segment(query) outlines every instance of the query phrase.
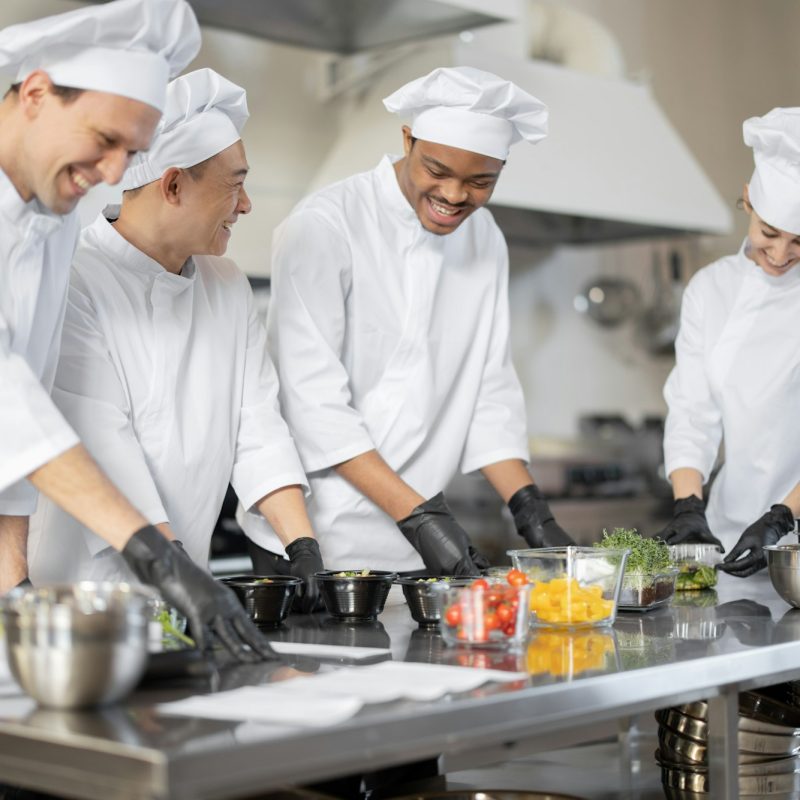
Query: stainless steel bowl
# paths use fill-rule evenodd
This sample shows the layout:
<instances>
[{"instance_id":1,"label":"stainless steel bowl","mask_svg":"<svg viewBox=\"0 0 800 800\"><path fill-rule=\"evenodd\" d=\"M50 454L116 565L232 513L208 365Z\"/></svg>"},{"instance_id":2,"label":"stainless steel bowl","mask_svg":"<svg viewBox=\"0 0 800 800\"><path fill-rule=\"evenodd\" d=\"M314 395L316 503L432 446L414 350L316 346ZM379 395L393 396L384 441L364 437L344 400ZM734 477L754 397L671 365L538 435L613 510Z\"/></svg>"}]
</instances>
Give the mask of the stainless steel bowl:
<instances>
[{"instance_id":1,"label":"stainless steel bowl","mask_svg":"<svg viewBox=\"0 0 800 800\"><path fill-rule=\"evenodd\" d=\"M800 608L800 544L770 545L764 548L766 554L769 574L772 584L780 596L792 606Z\"/></svg>"},{"instance_id":2,"label":"stainless steel bowl","mask_svg":"<svg viewBox=\"0 0 800 800\"><path fill-rule=\"evenodd\" d=\"M125 696L139 681L145 669L147 657L148 600L154 596L149 591L124 584L82 582L78 584L53 586L37 589L14 590L3 599L0 610L6 634L8 663L13 676L22 689L44 706L65 709L74 709L111 703Z\"/></svg>"}]
</instances>

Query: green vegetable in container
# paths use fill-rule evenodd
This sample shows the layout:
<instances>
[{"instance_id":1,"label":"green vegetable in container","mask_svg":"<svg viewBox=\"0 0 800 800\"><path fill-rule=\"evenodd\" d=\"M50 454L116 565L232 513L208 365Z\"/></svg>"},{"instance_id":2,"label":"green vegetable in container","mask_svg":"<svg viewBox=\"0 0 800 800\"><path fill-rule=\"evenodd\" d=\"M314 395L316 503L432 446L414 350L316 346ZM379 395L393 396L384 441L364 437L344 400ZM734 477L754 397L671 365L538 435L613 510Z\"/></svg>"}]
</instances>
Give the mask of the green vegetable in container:
<instances>
[{"instance_id":1,"label":"green vegetable in container","mask_svg":"<svg viewBox=\"0 0 800 800\"><path fill-rule=\"evenodd\" d=\"M685 564L680 567L680 571L677 577L676 584L676 589L680 591L697 591L710 588L716 585L718 577L715 569L711 566L703 564Z\"/></svg>"},{"instance_id":2,"label":"green vegetable in container","mask_svg":"<svg viewBox=\"0 0 800 800\"><path fill-rule=\"evenodd\" d=\"M161 625L164 636L170 636L185 644L190 647L195 647L196 645L194 640L180 631L173 625L170 617L170 613L168 609L163 609L158 615L157 620Z\"/></svg>"},{"instance_id":3,"label":"green vegetable in container","mask_svg":"<svg viewBox=\"0 0 800 800\"><path fill-rule=\"evenodd\" d=\"M345 571L339 572L334 574L333 577L342 578L365 577L370 576L370 569L364 569L360 571Z\"/></svg>"},{"instance_id":4,"label":"green vegetable in container","mask_svg":"<svg viewBox=\"0 0 800 800\"><path fill-rule=\"evenodd\" d=\"M656 575L669 570L673 565L667 543L660 539L652 539L643 537L634 529L618 528L613 529L610 534L604 529L602 542L594 544L595 547L610 549L626 549L630 550L625 569L626 574Z\"/></svg>"}]
</instances>

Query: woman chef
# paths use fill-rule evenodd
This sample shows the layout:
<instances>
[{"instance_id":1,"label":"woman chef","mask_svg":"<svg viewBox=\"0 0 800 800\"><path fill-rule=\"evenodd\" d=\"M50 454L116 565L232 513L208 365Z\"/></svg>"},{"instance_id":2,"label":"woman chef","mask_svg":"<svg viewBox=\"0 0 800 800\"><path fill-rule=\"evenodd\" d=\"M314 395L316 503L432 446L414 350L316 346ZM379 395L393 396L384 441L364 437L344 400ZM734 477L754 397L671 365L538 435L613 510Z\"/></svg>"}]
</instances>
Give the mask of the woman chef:
<instances>
[{"instance_id":1,"label":"woman chef","mask_svg":"<svg viewBox=\"0 0 800 800\"><path fill-rule=\"evenodd\" d=\"M532 546L569 542L525 467L528 451L523 396L509 354L508 255L503 236L485 207L515 141L537 142L546 135L547 109L541 102L509 81L474 68L440 68L406 85L383 101L388 111L412 116L412 127L403 127L404 158L384 157L376 168L326 188L304 200L276 230L273 249L273 291L268 324L268 342L279 372L282 409L296 441L312 490L308 508L326 565L332 569L374 568L401 571L427 569L435 574L473 574L488 562L474 550L440 494L455 472L480 470L511 508L518 529ZM251 538L268 551L279 554L281 544L263 520L248 513L243 524Z\"/></svg>"},{"instance_id":2,"label":"woman chef","mask_svg":"<svg viewBox=\"0 0 800 800\"><path fill-rule=\"evenodd\" d=\"M800 428L797 419L800 390L800 267L800 108L777 108L760 118L749 118L744 124L744 141L754 150L755 170L744 190L744 208L749 217L749 231L740 251L705 267L690 281L683 298L680 330L676 343L677 362L663 390L669 407L665 436L665 464L675 497L674 517L662 535L667 542L718 542L730 549L719 569L744 578L767 565L763 549L795 529L795 519L800 513ZM701 494L724 438L725 460L711 489L707 512Z\"/></svg>"}]
</instances>

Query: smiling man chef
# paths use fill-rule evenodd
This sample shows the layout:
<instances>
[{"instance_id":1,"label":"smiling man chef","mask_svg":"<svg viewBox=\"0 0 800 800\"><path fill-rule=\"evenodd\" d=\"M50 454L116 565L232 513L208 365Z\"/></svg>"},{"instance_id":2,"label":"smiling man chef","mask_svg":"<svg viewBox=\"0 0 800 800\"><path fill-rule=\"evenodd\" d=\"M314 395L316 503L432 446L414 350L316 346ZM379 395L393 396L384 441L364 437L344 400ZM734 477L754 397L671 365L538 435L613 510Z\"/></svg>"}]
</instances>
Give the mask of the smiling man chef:
<instances>
[{"instance_id":1,"label":"smiling man chef","mask_svg":"<svg viewBox=\"0 0 800 800\"><path fill-rule=\"evenodd\" d=\"M150 520L161 524L181 541L194 562L207 566L210 538L230 480L243 504L264 514L292 557L288 571L305 580L307 606L313 606L315 586L312 575L323 566L304 505L305 476L293 442L279 411L277 375L266 351L266 333L258 317L246 276L224 255L236 220L252 208L243 183L249 170L240 133L248 117L245 91L208 68L176 78L169 86L163 117L149 152L136 156L123 179L123 205L108 207L81 235L73 263L60 358L52 396L99 465ZM34 582L127 579L130 572L119 553L48 500L33 519L29 549L30 575Z\"/></svg>"},{"instance_id":2,"label":"smiling man chef","mask_svg":"<svg viewBox=\"0 0 800 800\"><path fill-rule=\"evenodd\" d=\"M441 68L403 87L383 102L389 111L413 117L412 127L403 126L404 158L384 158L374 170L342 181L305 199L277 229L274 240L268 339L281 379L281 406L295 438L312 488L309 510L327 567L337 569L362 567L403 571L425 568L436 574L472 574L487 564L449 510L441 492L459 467L466 473L479 469L513 510L518 529L532 546L563 544L571 540L558 526L526 468L528 453L523 395L509 354L508 257L504 238L486 208L512 144L522 139L535 143L546 136L547 109L539 100L508 81L475 68ZM280 552L280 539L252 514L239 514L246 531L267 551Z\"/></svg>"},{"instance_id":3,"label":"smiling man chef","mask_svg":"<svg viewBox=\"0 0 800 800\"><path fill-rule=\"evenodd\" d=\"M249 660L259 657L244 644L271 654L230 591L211 579L128 503L92 460L48 396L55 370L65 307L70 264L78 233L77 203L93 184L119 182L133 153L147 148L159 119L170 75L177 74L197 53L200 43L199 26L185 0L120 0L6 28L0 34L0 67L10 72L12 86L0 105L0 440L0 591L25 579L28 517L36 507L38 488L122 553L135 573L188 615L202 644L207 625L241 658Z\"/></svg>"}]
</instances>

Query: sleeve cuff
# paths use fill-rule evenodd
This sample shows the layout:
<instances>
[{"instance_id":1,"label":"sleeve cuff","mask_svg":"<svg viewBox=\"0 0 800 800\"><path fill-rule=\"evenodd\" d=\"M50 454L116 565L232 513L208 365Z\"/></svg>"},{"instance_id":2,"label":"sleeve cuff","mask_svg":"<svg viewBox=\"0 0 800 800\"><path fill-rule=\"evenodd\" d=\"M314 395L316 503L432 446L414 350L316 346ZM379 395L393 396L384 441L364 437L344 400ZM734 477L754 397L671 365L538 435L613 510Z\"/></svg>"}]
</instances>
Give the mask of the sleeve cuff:
<instances>
[{"instance_id":1,"label":"sleeve cuff","mask_svg":"<svg viewBox=\"0 0 800 800\"><path fill-rule=\"evenodd\" d=\"M475 471L492 464L502 461L514 459L523 461L525 464L529 464L530 454L527 448L518 446L513 447L508 447L479 454L470 454L463 456L461 464L461 470L464 475Z\"/></svg>"},{"instance_id":2,"label":"sleeve cuff","mask_svg":"<svg viewBox=\"0 0 800 800\"><path fill-rule=\"evenodd\" d=\"M301 457L306 473L311 473L330 468L363 454L376 449L374 443L367 437L359 437L358 441L334 450L318 454L314 457L309 457L301 453Z\"/></svg>"},{"instance_id":3,"label":"sleeve cuff","mask_svg":"<svg viewBox=\"0 0 800 800\"><path fill-rule=\"evenodd\" d=\"M0 465L0 490L18 482L34 471L63 453L80 443L78 436L70 427L66 425L62 433L56 436L48 436L46 440L26 450L22 453L17 453Z\"/></svg>"}]
</instances>

